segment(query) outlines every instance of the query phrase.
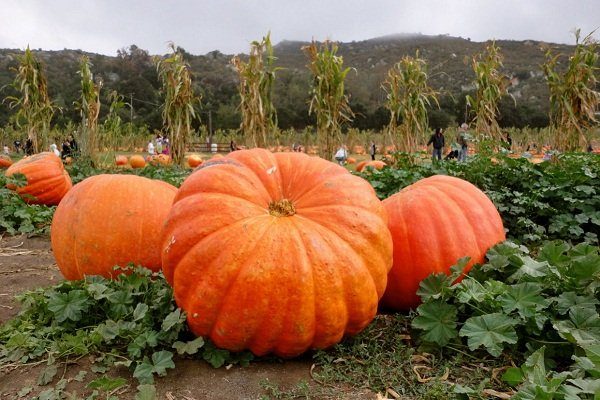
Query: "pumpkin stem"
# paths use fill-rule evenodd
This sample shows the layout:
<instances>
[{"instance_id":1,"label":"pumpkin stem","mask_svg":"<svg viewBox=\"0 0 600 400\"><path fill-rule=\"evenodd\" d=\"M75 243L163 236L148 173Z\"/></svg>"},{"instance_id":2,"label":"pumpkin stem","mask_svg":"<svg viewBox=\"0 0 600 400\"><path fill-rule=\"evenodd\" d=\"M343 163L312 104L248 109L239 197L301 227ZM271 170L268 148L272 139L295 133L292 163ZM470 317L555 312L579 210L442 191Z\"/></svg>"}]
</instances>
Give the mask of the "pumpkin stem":
<instances>
[{"instance_id":1,"label":"pumpkin stem","mask_svg":"<svg viewBox=\"0 0 600 400\"><path fill-rule=\"evenodd\" d=\"M293 204L290 200L286 199L281 200L277 202L273 201L269 203L269 213L276 217L282 217L291 216L295 214L296 212L295 208Z\"/></svg>"}]
</instances>

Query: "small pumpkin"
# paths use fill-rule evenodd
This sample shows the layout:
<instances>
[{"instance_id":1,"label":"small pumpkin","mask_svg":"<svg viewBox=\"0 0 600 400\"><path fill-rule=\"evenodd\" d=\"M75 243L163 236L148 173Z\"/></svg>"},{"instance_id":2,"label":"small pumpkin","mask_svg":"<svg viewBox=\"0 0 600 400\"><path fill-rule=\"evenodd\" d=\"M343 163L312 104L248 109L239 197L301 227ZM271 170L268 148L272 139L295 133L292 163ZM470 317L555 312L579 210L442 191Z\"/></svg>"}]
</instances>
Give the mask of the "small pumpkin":
<instances>
[{"instance_id":1,"label":"small pumpkin","mask_svg":"<svg viewBox=\"0 0 600 400\"><path fill-rule=\"evenodd\" d=\"M131 167L135 169L139 168L143 168L146 166L146 162L143 157L144 156L138 155L132 155L129 159L129 163Z\"/></svg>"},{"instance_id":2,"label":"small pumpkin","mask_svg":"<svg viewBox=\"0 0 600 400\"><path fill-rule=\"evenodd\" d=\"M9 189L14 190L21 196L26 203L31 204L58 205L63 197L72 187L72 182L68 173L65 169L61 159L53 153L49 152L43 152L30 156L26 157L11 165L6 171L5 176L10 177L20 174L24 175L26 179L26 184L18 187L13 184L6 185Z\"/></svg>"},{"instance_id":3,"label":"small pumpkin","mask_svg":"<svg viewBox=\"0 0 600 400\"><path fill-rule=\"evenodd\" d=\"M348 165L349 164L354 164L356 163L356 159L352 157L348 157L346 161Z\"/></svg>"},{"instance_id":4,"label":"small pumpkin","mask_svg":"<svg viewBox=\"0 0 600 400\"><path fill-rule=\"evenodd\" d=\"M73 158L69 156L65 158L63 162L64 162L65 165L71 165L73 162Z\"/></svg>"},{"instance_id":5,"label":"small pumpkin","mask_svg":"<svg viewBox=\"0 0 600 400\"><path fill-rule=\"evenodd\" d=\"M392 244L383 207L368 182L351 174L344 168L326 160L295 152L273 153L259 148L233 152L224 158L209 160L195 170L180 187L162 234L163 271L167 280L173 287L176 302L186 313L190 328L195 334L209 337L217 346L234 351L249 349L257 355L272 353L286 357L296 356L310 348L326 348L339 342L344 335L353 335L362 330L375 317L378 300L385 290L387 272L391 265Z\"/></svg>"},{"instance_id":6,"label":"small pumpkin","mask_svg":"<svg viewBox=\"0 0 600 400\"><path fill-rule=\"evenodd\" d=\"M73 187L56 209L51 226L51 237L52 249L58 265L65 278L71 280L81 279L86 275L113 276L119 272L113 270L114 265L126 266L129 262L157 271L161 269L160 232L170 208L177 189L173 186L165 182L132 175L103 174L87 178Z\"/></svg>"},{"instance_id":7,"label":"small pumpkin","mask_svg":"<svg viewBox=\"0 0 600 400\"><path fill-rule=\"evenodd\" d=\"M420 300L416 293L421 281L431 274L441 272L449 274L450 268L460 257L471 256L466 271L475 263L482 263L488 249L495 244L506 239L501 217L491 200L479 189L467 181L453 177L438 175L423 179L407 187L383 201L388 214L388 225L393 238L394 265L388 277L388 283L382 303L385 307L396 310L407 310L420 305Z\"/></svg>"},{"instance_id":8,"label":"small pumpkin","mask_svg":"<svg viewBox=\"0 0 600 400\"><path fill-rule=\"evenodd\" d=\"M9 156L5 155L0 155L0 168L6 168L10 167L13 163L12 159Z\"/></svg>"},{"instance_id":9,"label":"small pumpkin","mask_svg":"<svg viewBox=\"0 0 600 400\"><path fill-rule=\"evenodd\" d=\"M128 164L128 160L126 156L122 155L117 155L115 158L115 164L118 166L124 166Z\"/></svg>"},{"instance_id":10,"label":"small pumpkin","mask_svg":"<svg viewBox=\"0 0 600 400\"><path fill-rule=\"evenodd\" d=\"M187 160L188 166L192 168L195 168L202 164L203 160L202 160L201 156L194 154L192 155L190 155Z\"/></svg>"},{"instance_id":11,"label":"small pumpkin","mask_svg":"<svg viewBox=\"0 0 600 400\"><path fill-rule=\"evenodd\" d=\"M358 164L356 168L357 173L358 172L362 172L364 171L368 168L366 167L371 167L377 170L381 170L382 169L387 165L385 162L378 160L374 160L372 161L364 161Z\"/></svg>"},{"instance_id":12,"label":"small pumpkin","mask_svg":"<svg viewBox=\"0 0 600 400\"><path fill-rule=\"evenodd\" d=\"M163 154L159 154L151 157L149 162L153 165L163 165L163 166L171 164L171 158L169 155Z\"/></svg>"}]
</instances>

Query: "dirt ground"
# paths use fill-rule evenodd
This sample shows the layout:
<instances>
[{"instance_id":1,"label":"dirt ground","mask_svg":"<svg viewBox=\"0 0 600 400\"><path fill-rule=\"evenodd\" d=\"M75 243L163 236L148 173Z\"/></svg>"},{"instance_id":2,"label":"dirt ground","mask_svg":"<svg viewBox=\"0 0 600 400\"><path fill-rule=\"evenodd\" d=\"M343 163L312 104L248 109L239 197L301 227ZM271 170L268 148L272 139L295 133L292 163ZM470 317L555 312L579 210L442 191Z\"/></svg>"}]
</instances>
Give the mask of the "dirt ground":
<instances>
[{"instance_id":1,"label":"dirt ground","mask_svg":"<svg viewBox=\"0 0 600 400\"><path fill-rule=\"evenodd\" d=\"M167 376L156 380L158 398L171 400L180 399L190 400L211 399L261 399L266 393L264 388L265 384L278 386L283 389L296 387L299 383L306 382L312 385L319 385L310 377L311 360L309 355L299 359L286 361L263 361L253 362L247 367L233 366L229 368L214 369L205 362L186 359L176 359L176 368L169 371ZM14 300L15 295L33 288L52 285L62 279L51 251L49 238L30 238L20 236L0 238L0 323L4 323L19 312L19 304ZM0 400L31 398L52 386L39 387L36 382L45 365L17 366L0 369ZM84 358L75 363L61 368L53 384L62 376L70 381L66 388L67 392L76 394L76 398L83 398L91 392L86 386L91 380L101 377L89 370L90 362L88 358ZM109 371L108 375L112 377L119 376L128 380L128 385L114 393L121 399L134 399L137 383L126 368ZM346 399L361 399L374 398L373 394L349 392L340 387L339 398ZM83 381L79 382L72 379L82 369L88 372ZM26 387L32 387L33 391L23 397L18 397L18 391Z\"/></svg>"}]
</instances>

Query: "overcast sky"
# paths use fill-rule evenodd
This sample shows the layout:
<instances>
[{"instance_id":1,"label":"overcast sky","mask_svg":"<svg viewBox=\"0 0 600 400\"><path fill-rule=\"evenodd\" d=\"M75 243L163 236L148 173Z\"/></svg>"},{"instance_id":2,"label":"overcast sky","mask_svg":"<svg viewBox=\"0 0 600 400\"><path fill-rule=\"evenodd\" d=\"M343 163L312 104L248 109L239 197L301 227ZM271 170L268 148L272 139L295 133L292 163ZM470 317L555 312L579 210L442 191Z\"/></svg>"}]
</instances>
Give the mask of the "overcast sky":
<instances>
[{"instance_id":1,"label":"overcast sky","mask_svg":"<svg viewBox=\"0 0 600 400\"><path fill-rule=\"evenodd\" d=\"M585 34L600 26L600 0L395 0L334 0L270 0L70 0L0 0L0 48L38 48L59 50L65 48L115 55L117 49L134 44L155 54L167 53L167 42L171 41L194 54L203 54L217 49L226 54L247 52L250 41L259 39L270 29L274 44L285 39L292 40L331 39L339 41L357 41L397 33L448 34L480 41L491 39L539 40L562 43L574 43L573 29L578 26Z\"/></svg>"}]
</instances>

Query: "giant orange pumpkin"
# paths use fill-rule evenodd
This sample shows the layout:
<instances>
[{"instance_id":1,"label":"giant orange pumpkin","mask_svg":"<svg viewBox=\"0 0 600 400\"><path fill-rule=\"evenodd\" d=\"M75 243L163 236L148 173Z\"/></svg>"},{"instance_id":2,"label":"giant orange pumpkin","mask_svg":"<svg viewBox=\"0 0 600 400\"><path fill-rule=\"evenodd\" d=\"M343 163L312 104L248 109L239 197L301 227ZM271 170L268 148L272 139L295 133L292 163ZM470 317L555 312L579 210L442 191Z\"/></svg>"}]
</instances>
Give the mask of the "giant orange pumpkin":
<instances>
[{"instance_id":1,"label":"giant orange pumpkin","mask_svg":"<svg viewBox=\"0 0 600 400\"><path fill-rule=\"evenodd\" d=\"M340 341L345 334L356 334L370 322L376 313L378 300L385 289L387 273L391 265L392 245L385 212L370 185L364 180L351 174L344 168L328 161L299 153L272 153L263 149L233 151L227 157L206 162L192 173L180 187L163 232L163 273L173 287L176 302L186 312L190 328L196 335L209 336L217 346L234 351L249 349L257 355L272 353L285 357L298 355L310 348L326 348Z\"/></svg>"},{"instance_id":2,"label":"giant orange pumpkin","mask_svg":"<svg viewBox=\"0 0 600 400\"><path fill-rule=\"evenodd\" d=\"M14 190L29 204L57 205L63 197L72 187L72 182L60 158L53 153L49 152L44 152L24 158L13 164L7 169L5 175L8 177L19 174L23 174L27 181L26 185L18 187L14 185L7 185L10 189Z\"/></svg>"},{"instance_id":3,"label":"giant orange pumpkin","mask_svg":"<svg viewBox=\"0 0 600 400\"><path fill-rule=\"evenodd\" d=\"M0 155L0 168L6 168L10 167L13 163L10 157L6 155Z\"/></svg>"},{"instance_id":4,"label":"giant orange pumpkin","mask_svg":"<svg viewBox=\"0 0 600 400\"><path fill-rule=\"evenodd\" d=\"M51 226L51 239L53 252L57 263L64 277L71 280L81 279L86 275L100 275L111 278L116 272L112 269L116 265L124 266L131 262L158 272L161 266L160 231L168 213L177 189L165 182L132 175L97 175L88 178L74 186L56 209Z\"/></svg>"},{"instance_id":5,"label":"giant orange pumpkin","mask_svg":"<svg viewBox=\"0 0 600 400\"><path fill-rule=\"evenodd\" d=\"M388 214L390 230L393 238L394 248L394 265L388 277L388 285L381 303L387 307L398 310L405 310L416 307L420 302L416 293L420 282L430 274L442 272L448 274L451 266L455 264L460 257L471 256L467 270L475 263L482 263L488 248L505 239L505 234L501 218L493 203L483 192L469 182L457 178L439 175L420 180L383 201Z\"/></svg>"}]
</instances>

